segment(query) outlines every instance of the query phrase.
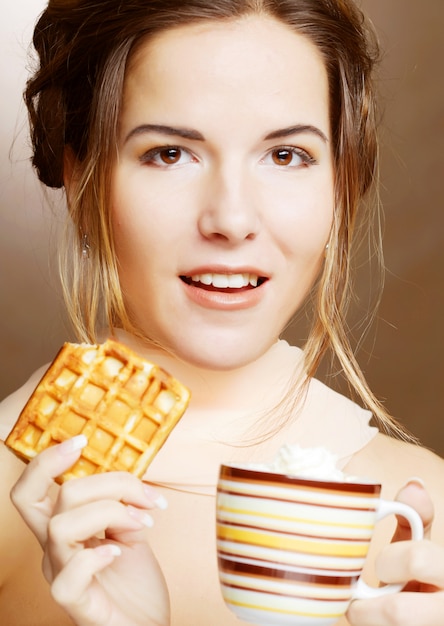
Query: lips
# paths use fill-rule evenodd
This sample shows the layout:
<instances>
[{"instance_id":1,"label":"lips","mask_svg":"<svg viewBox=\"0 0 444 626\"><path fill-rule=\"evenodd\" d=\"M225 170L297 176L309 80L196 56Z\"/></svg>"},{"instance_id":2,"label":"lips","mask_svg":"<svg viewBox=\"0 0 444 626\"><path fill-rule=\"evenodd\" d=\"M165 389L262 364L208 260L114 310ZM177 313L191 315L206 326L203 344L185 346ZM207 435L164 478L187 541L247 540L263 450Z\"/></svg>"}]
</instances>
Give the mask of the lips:
<instances>
[{"instance_id":1,"label":"lips","mask_svg":"<svg viewBox=\"0 0 444 626\"><path fill-rule=\"evenodd\" d=\"M241 290L255 288L259 286L265 282L266 278L257 274L248 272L234 273L207 273L193 274L189 276L183 275L179 277L187 284L192 285L198 288L214 290Z\"/></svg>"},{"instance_id":2,"label":"lips","mask_svg":"<svg viewBox=\"0 0 444 626\"><path fill-rule=\"evenodd\" d=\"M269 291L266 286L269 282L270 277L251 267L234 268L220 267L197 267L179 276L183 285L185 294L189 301L203 308L220 312L230 312L243 311L254 308L262 302Z\"/></svg>"}]
</instances>

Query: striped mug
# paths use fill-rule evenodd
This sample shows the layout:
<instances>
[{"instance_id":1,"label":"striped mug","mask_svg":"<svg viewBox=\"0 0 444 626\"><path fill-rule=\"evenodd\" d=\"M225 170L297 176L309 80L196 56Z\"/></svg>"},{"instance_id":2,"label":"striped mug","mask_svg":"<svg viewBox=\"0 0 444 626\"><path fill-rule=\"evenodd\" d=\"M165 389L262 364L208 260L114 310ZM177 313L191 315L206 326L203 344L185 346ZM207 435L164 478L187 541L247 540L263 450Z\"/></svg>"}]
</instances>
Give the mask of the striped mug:
<instances>
[{"instance_id":1,"label":"striped mug","mask_svg":"<svg viewBox=\"0 0 444 626\"><path fill-rule=\"evenodd\" d=\"M423 539L423 527L420 517L412 508L402 503L380 499L381 485L368 482L333 482L308 479L222 464L218 481L216 506L217 528L217 552L220 584L225 603L240 619L252 624L267 626L327 626L335 624L346 611L352 599L373 597L401 590L401 585L388 585L376 588L368 586L360 577L376 522L389 514L401 515L407 519L411 527L413 540Z\"/></svg>"}]
</instances>

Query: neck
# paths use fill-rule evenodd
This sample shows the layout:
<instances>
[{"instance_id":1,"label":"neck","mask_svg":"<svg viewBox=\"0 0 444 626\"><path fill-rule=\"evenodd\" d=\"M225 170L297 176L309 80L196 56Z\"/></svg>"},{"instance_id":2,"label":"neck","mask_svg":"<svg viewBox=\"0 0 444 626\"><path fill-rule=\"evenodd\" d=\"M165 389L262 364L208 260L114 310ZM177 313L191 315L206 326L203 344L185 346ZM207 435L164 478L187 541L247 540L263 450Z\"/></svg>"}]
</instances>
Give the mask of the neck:
<instances>
[{"instance_id":1,"label":"neck","mask_svg":"<svg viewBox=\"0 0 444 626\"><path fill-rule=\"evenodd\" d=\"M210 411L219 413L228 411L245 412L270 409L282 399L282 395L301 372L302 362L302 351L296 348L290 348L285 341L279 340L256 360L234 370L212 370L204 369L180 360L174 355L156 346L147 343L123 331L117 331L116 338L130 347L149 360L159 365L179 380L191 390L193 412Z\"/></svg>"}]
</instances>

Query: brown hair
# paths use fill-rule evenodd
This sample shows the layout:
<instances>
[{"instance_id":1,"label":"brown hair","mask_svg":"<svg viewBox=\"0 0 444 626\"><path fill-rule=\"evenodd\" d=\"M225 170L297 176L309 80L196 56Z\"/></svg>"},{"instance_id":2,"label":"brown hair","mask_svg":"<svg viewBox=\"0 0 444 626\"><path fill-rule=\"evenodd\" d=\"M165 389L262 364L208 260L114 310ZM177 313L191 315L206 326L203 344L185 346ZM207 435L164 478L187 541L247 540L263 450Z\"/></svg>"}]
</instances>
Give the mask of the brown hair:
<instances>
[{"instance_id":1,"label":"brown hair","mask_svg":"<svg viewBox=\"0 0 444 626\"><path fill-rule=\"evenodd\" d=\"M161 31L204 20L230 20L254 13L269 15L309 38L323 55L329 79L331 128L335 177L335 217L323 272L312 293L315 301L312 326L305 348L307 373L312 376L329 348L336 355L351 386L384 426L399 433L403 432L371 392L356 361L346 333L345 313L349 296L351 250L358 208L377 175L377 148L374 93L372 74L378 51L375 37L362 13L351 0L101 0L51 0L36 25L33 42L40 60L38 69L28 82L25 97L29 112L33 149L33 163L42 182L51 187L63 187L64 158L68 148L78 166L77 191L69 206L77 242L74 248L65 248L65 264L62 276L68 309L80 338L95 341L97 328L105 321L111 328L121 326L134 332L120 289L109 214L107 210L112 168L116 155L118 121L126 66L138 43ZM81 240L87 231L91 258L82 262Z\"/></svg>"}]
</instances>

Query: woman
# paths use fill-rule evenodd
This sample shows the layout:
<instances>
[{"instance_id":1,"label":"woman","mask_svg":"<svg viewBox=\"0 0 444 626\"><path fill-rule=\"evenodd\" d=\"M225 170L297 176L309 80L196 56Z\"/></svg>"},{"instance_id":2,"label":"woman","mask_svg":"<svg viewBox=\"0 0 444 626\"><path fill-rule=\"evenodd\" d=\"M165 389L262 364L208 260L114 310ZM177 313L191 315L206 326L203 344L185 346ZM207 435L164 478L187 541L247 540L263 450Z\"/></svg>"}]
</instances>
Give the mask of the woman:
<instances>
[{"instance_id":1,"label":"woman","mask_svg":"<svg viewBox=\"0 0 444 626\"><path fill-rule=\"evenodd\" d=\"M9 624L162 624L223 626L238 623L223 605L218 587L214 539L214 488L220 462L268 461L285 442L327 446L338 456L344 471L382 481L386 498L398 497L418 509L430 540L434 515L433 541L413 543L400 522L391 546L392 525L380 523L367 566L369 580L407 583L404 593L354 603L338 625L440 624L444 602L442 461L416 445L384 435L369 425L370 413L312 378L324 353L331 348L355 390L383 428L402 433L370 392L351 352L344 329L351 249L358 209L375 176L377 154L371 74L374 59L365 22L353 3L340 0L244 1L70 1L49 2L33 37L42 65L27 87L36 169L45 185L66 188L74 244L66 249L64 280L68 306L80 338L95 342L110 333L164 367L192 390L191 405L150 467L144 483L127 474L109 474L71 481L57 491L52 480L75 461L85 441L82 436L46 451L26 468L2 447L5 501L13 484L12 500L32 532L28 531L13 507L2 509L2 620ZM303 352L278 339L282 329L307 299L313 302L313 324ZM11 427L39 375L1 405L3 432Z\"/></svg>"}]
</instances>

